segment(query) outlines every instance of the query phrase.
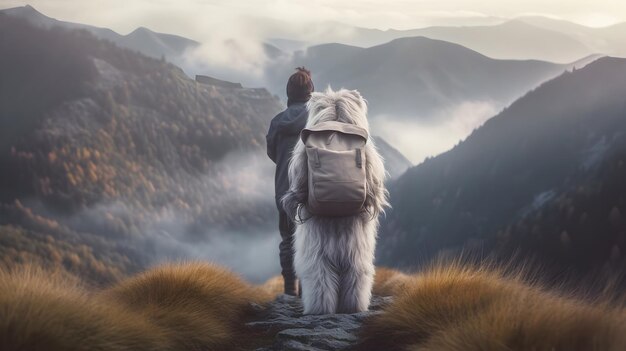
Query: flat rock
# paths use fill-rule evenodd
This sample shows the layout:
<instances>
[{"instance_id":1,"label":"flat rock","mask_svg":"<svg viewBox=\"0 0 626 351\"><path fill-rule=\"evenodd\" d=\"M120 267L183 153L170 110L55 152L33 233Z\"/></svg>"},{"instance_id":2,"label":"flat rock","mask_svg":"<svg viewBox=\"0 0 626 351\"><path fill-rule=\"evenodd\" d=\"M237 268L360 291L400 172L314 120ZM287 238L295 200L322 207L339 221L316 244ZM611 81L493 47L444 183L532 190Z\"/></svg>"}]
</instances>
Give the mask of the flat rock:
<instances>
[{"instance_id":1,"label":"flat rock","mask_svg":"<svg viewBox=\"0 0 626 351\"><path fill-rule=\"evenodd\" d=\"M273 344L256 350L261 351L288 350L303 351L347 350L357 342L357 333L364 319L373 315L378 314L383 306L391 302L391 297L373 297L369 311L352 314L304 315L300 298L287 295L280 295L271 303L267 307L255 306L260 312L260 318L247 324L248 327L268 334L275 335Z\"/></svg>"}]
</instances>

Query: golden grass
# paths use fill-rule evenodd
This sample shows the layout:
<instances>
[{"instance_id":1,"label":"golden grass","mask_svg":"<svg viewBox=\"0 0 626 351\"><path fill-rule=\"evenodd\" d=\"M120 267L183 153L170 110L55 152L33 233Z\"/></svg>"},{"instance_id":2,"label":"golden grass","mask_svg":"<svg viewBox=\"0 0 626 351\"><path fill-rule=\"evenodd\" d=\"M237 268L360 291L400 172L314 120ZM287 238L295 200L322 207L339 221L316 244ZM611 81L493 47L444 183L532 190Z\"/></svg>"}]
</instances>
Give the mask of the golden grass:
<instances>
[{"instance_id":1,"label":"golden grass","mask_svg":"<svg viewBox=\"0 0 626 351\"><path fill-rule=\"evenodd\" d=\"M254 344L254 335L245 329L244 323L255 314L251 302L266 303L273 296L263 289L250 285L226 269L206 263L187 263L160 266L125 280L101 292L90 292L83 288L78 279L61 272L52 273L31 267L21 269L0 271L0 350L56 351L61 350L99 350L103 351L150 350L225 350L242 349Z\"/></svg>"},{"instance_id":2,"label":"golden grass","mask_svg":"<svg viewBox=\"0 0 626 351\"><path fill-rule=\"evenodd\" d=\"M258 287L264 292L264 293L273 298L279 295L284 293L284 280L282 275L278 275L269 279Z\"/></svg>"},{"instance_id":3,"label":"golden grass","mask_svg":"<svg viewBox=\"0 0 626 351\"><path fill-rule=\"evenodd\" d=\"M457 263L433 268L405 279L392 290L397 299L380 314L367 321L362 332L362 343L359 347L364 350L435 350L440 351L465 350L544 350L548 351L571 350L626 350L626 319L623 309L600 303L594 303L545 291L538 286L525 281L521 274L505 274L496 269L463 267ZM385 277L394 276L389 272L385 272Z\"/></svg>"},{"instance_id":4,"label":"golden grass","mask_svg":"<svg viewBox=\"0 0 626 351\"><path fill-rule=\"evenodd\" d=\"M6 270L0 271L0 349L4 351L19 350L39 351L76 350L109 350L113 351L132 350L167 350L171 349L163 333L147 321L119 306L106 304L90 295L80 287L76 280L60 273L51 273L35 268L27 267L12 271Z\"/></svg>"},{"instance_id":5,"label":"golden grass","mask_svg":"<svg viewBox=\"0 0 626 351\"><path fill-rule=\"evenodd\" d=\"M181 346L186 350L220 350L229 349L236 346L242 336L244 319L252 314L251 302L262 303L268 301L270 297L264 290L253 287L226 269L206 263L187 263L161 266L123 281L103 293L104 298L142 316L164 330L177 346Z\"/></svg>"},{"instance_id":6,"label":"golden grass","mask_svg":"<svg viewBox=\"0 0 626 351\"><path fill-rule=\"evenodd\" d=\"M373 294L380 296L393 296L400 292L403 289L410 278L410 276L404 273L391 269L383 267L376 268L375 277L373 288Z\"/></svg>"},{"instance_id":7,"label":"golden grass","mask_svg":"<svg viewBox=\"0 0 626 351\"><path fill-rule=\"evenodd\" d=\"M263 304L282 292L282 278L278 276L257 287L252 286L224 268L204 263L163 265L122 281L103 291L91 292L82 287L78 279L59 272L52 273L31 267L12 271L0 269L0 350L50 350L96 350L107 351L144 350L235 350L252 349L272 342L268 335L259 335L246 329L244 325L255 314L250 302ZM381 313L367 320L363 328L360 348L364 350L466 351L483 350L574 350L626 350L626 315L623 308L604 303L588 301L551 292L525 280L522 274L506 274L498 269L451 264L437 266L414 276L383 268L377 270L374 291L376 295L394 295L396 300Z\"/></svg>"}]
</instances>

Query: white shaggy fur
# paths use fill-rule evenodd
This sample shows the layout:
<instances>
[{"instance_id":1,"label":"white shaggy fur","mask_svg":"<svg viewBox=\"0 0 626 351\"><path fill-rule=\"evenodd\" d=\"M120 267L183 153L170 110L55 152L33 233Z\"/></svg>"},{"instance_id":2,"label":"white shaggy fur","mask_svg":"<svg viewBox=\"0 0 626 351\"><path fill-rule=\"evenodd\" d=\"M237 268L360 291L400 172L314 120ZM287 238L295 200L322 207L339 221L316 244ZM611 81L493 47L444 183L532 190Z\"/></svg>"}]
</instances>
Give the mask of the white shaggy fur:
<instances>
[{"instance_id":1,"label":"white shaggy fur","mask_svg":"<svg viewBox=\"0 0 626 351\"><path fill-rule=\"evenodd\" d=\"M366 212L348 217L334 217L310 216L304 207L299 215L308 219L298 224L295 233L294 248L295 252L294 263L296 273L302 284L302 297L305 314L355 313L368 310L375 271L374 264L374 254L379 221L377 216L388 206L387 193L384 185L385 171L383 161L370 137L365 147L367 185ZM309 112L307 127L313 126L321 122L334 120L357 125L369 130L366 102L357 91L340 90L335 92L329 88L325 93L313 93L307 105ZM295 147L289 166L290 191L282 198L284 208L291 218L295 218L298 206L306 203L308 192L307 178L308 174L305 145L300 140Z\"/></svg>"}]
</instances>

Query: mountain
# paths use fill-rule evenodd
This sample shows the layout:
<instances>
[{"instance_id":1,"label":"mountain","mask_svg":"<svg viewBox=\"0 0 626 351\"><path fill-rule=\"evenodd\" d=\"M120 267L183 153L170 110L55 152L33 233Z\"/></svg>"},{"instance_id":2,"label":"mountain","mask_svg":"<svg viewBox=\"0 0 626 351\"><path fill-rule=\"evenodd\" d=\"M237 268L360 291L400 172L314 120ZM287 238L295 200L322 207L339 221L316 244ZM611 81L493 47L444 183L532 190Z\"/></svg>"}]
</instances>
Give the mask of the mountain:
<instances>
[{"instance_id":1,"label":"mountain","mask_svg":"<svg viewBox=\"0 0 626 351\"><path fill-rule=\"evenodd\" d=\"M566 21L537 16L522 16L516 20L523 22L542 28L565 34L575 39L586 46L592 51L597 53L601 53L612 56L626 57L626 23L620 23L605 27L595 28L585 26Z\"/></svg>"},{"instance_id":2,"label":"mountain","mask_svg":"<svg viewBox=\"0 0 626 351\"><path fill-rule=\"evenodd\" d=\"M88 31L99 38L109 40L122 47L138 51L148 56L156 58L164 57L171 61L178 61L185 51L192 48L196 47L200 44L194 40L171 34L157 33L143 27L138 28L132 32L126 35L121 35L110 29L81 24L62 21L57 20L44 15L31 6L27 5L25 6L1 10L0 12L13 17L25 19L30 23L36 26L44 28L51 28L55 26L71 29L83 29Z\"/></svg>"},{"instance_id":3,"label":"mountain","mask_svg":"<svg viewBox=\"0 0 626 351\"><path fill-rule=\"evenodd\" d=\"M291 52L319 44L336 42L351 45L366 47L377 45L402 37L417 35L410 34L410 30L387 29L383 30L356 26L341 22L329 20L315 21L308 19L297 22L277 19L259 18L249 19L253 26L261 29L265 32L268 41L282 50ZM417 22L423 22L425 27L436 26L452 27L465 26L481 26L496 25L506 22L507 18L488 16L477 16L463 17L455 16L448 18L439 18L434 21L430 18L422 21L414 17Z\"/></svg>"},{"instance_id":4,"label":"mountain","mask_svg":"<svg viewBox=\"0 0 626 351\"><path fill-rule=\"evenodd\" d=\"M626 207L626 191L624 187L626 146L626 102L626 60L617 58L602 58L581 69L566 73L540 86L488 121L452 150L412 168L394 183L391 189L393 208L382 225L379 257L382 263L409 266L444 252L457 252L462 249L509 253L519 250L539 256L542 262L584 270L615 263L623 264L625 224L622 217Z\"/></svg>"},{"instance_id":5,"label":"mountain","mask_svg":"<svg viewBox=\"0 0 626 351\"><path fill-rule=\"evenodd\" d=\"M35 27L20 19L0 14L0 147L0 167L5 171L0 176L0 230L3 234L5 248L17 260L26 253L44 256L60 265L77 266L78 272L94 267L116 267L116 273L168 257L206 257L219 248L219 239L227 241L250 231L246 240L250 243L273 227L275 213L272 189L272 167L265 154L265 135L271 118L282 109L281 103L265 89L226 88L201 84L189 79L178 67L98 39L86 31Z\"/></svg>"},{"instance_id":6,"label":"mountain","mask_svg":"<svg viewBox=\"0 0 626 351\"><path fill-rule=\"evenodd\" d=\"M398 39L366 49L342 44L327 44L311 47L304 52L297 53L289 65L294 66L303 65L312 70L315 83L319 90L329 85L335 88L343 87L360 90L369 102L371 115L389 115L398 117L424 120L437 111L467 101L489 101L503 107L542 82L563 72L568 66L536 61L495 60L456 44L420 37ZM274 78L272 86L274 91L282 91L290 71L284 70L285 63L281 63L270 76Z\"/></svg>"},{"instance_id":7,"label":"mountain","mask_svg":"<svg viewBox=\"0 0 626 351\"><path fill-rule=\"evenodd\" d=\"M533 59L564 63L568 63L589 55L602 52L594 52L588 47L571 36L544 28L534 26L521 21L513 20L493 26L459 27L432 27L411 31L402 35L420 35L435 39L443 40L459 44L479 52L489 57L503 59Z\"/></svg>"}]
</instances>

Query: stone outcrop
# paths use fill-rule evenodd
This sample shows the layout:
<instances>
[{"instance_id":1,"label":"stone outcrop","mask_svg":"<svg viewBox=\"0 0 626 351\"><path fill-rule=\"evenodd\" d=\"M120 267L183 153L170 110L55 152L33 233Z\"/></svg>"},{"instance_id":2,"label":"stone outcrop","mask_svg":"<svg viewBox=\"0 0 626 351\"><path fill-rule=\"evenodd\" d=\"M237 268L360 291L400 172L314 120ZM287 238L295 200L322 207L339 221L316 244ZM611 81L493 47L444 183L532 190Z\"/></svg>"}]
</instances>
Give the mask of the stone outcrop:
<instances>
[{"instance_id":1,"label":"stone outcrop","mask_svg":"<svg viewBox=\"0 0 626 351\"><path fill-rule=\"evenodd\" d=\"M373 297L369 311L353 314L309 315L304 315L300 298L285 295L281 295L267 307L256 306L260 312L260 318L246 325L253 330L275 336L273 343L255 351L272 351L276 350L297 351L349 350L357 341L358 331L364 319L370 316L380 313L382 306L391 302L391 297Z\"/></svg>"}]
</instances>

